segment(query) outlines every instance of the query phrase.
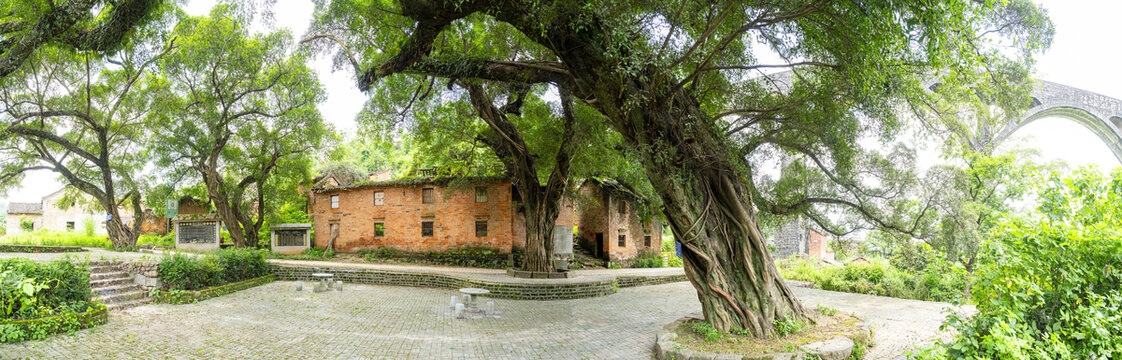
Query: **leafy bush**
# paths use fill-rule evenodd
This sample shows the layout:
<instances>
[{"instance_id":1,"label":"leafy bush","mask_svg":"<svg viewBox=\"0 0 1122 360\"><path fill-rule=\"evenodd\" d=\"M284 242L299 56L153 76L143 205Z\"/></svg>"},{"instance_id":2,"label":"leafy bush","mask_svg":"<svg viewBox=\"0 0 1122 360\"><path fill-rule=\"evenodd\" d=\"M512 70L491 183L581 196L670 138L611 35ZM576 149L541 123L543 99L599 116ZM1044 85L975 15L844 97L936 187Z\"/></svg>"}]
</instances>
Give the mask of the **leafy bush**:
<instances>
[{"instance_id":1,"label":"leafy bush","mask_svg":"<svg viewBox=\"0 0 1122 360\"><path fill-rule=\"evenodd\" d=\"M158 267L158 274L166 289L173 290L196 290L249 279L267 275L269 270L262 251L251 249L224 249L199 257L190 256L179 254L166 255L162 258Z\"/></svg>"},{"instance_id":2,"label":"leafy bush","mask_svg":"<svg viewBox=\"0 0 1122 360\"><path fill-rule=\"evenodd\" d=\"M665 266L661 252L656 251L641 250L631 266L633 268L660 268Z\"/></svg>"},{"instance_id":3,"label":"leafy bush","mask_svg":"<svg viewBox=\"0 0 1122 360\"><path fill-rule=\"evenodd\" d=\"M86 217L82 220L82 224L83 234L87 237L94 237L96 230L96 224L95 220L91 217Z\"/></svg>"},{"instance_id":4,"label":"leafy bush","mask_svg":"<svg viewBox=\"0 0 1122 360\"><path fill-rule=\"evenodd\" d=\"M509 254L495 248L476 246L466 246L464 247L442 251L411 252L385 247L360 251L357 253L367 261L393 261L415 263L485 268L503 268L508 266Z\"/></svg>"},{"instance_id":5,"label":"leafy bush","mask_svg":"<svg viewBox=\"0 0 1122 360\"><path fill-rule=\"evenodd\" d=\"M143 234L138 237L137 245L150 245L171 248L175 246L175 232L169 232L163 235L157 234Z\"/></svg>"},{"instance_id":6,"label":"leafy bush","mask_svg":"<svg viewBox=\"0 0 1122 360\"><path fill-rule=\"evenodd\" d=\"M219 266L224 270L226 283L236 282L263 276L269 274L269 268L264 258L263 251L242 248L240 249L229 249L218 251L216 254Z\"/></svg>"},{"instance_id":7,"label":"leafy bush","mask_svg":"<svg viewBox=\"0 0 1122 360\"><path fill-rule=\"evenodd\" d=\"M21 229L25 232L29 232L34 230L34 221L25 217L20 217L20 225Z\"/></svg>"},{"instance_id":8,"label":"leafy bush","mask_svg":"<svg viewBox=\"0 0 1122 360\"><path fill-rule=\"evenodd\" d=\"M709 323L705 321L698 321L696 322L692 322L688 324L692 331L705 341L711 343L715 343L721 341L725 337L723 332L715 328Z\"/></svg>"},{"instance_id":9,"label":"leafy bush","mask_svg":"<svg viewBox=\"0 0 1122 360\"><path fill-rule=\"evenodd\" d=\"M84 266L78 266L66 260L58 260L46 263L40 263L20 258L0 259L0 319L29 319L55 315L63 313L86 311L90 300L89 274Z\"/></svg>"},{"instance_id":10,"label":"leafy bush","mask_svg":"<svg viewBox=\"0 0 1122 360\"><path fill-rule=\"evenodd\" d=\"M1069 178L1061 179L1054 175L1038 194L1041 204L1035 216L1011 219L996 229L993 241L984 244L980 254L973 295L979 313L970 318L956 315L949 316L947 324L960 332L957 339L950 343L911 354L914 359L971 358L1008 359L1107 359L1122 356L1122 270L1118 265L1122 260L1122 169L1116 170L1109 179L1092 170L1082 169Z\"/></svg>"},{"instance_id":11,"label":"leafy bush","mask_svg":"<svg viewBox=\"0 0 1122 360\"><path fill-rule=\"evenodd\" d=\"M906 271L899 269L880 259L876 259L866 262L851 262L841 266L824 265L813 259L796 257L778 261L781 275L787 279L812 282L816 288L827 290L930 301L954 301L960 299L964 291L967 277L963 269L944 262L936 261L929 265L921 272Z\"/></svg>"},{"instance_id":12,"label":"leafy bush","mask_svg":"<svg viewBox=\"0 0 1122 360\"><path fill-rule=\"evenodd\" d=\"M776 333L779 337L785 337L789 335L796 334L803 331L809 327L809 324L805 321L799 319L795 319L785 316L774 320L774 325Z\"/></svg>"}]
</instances>

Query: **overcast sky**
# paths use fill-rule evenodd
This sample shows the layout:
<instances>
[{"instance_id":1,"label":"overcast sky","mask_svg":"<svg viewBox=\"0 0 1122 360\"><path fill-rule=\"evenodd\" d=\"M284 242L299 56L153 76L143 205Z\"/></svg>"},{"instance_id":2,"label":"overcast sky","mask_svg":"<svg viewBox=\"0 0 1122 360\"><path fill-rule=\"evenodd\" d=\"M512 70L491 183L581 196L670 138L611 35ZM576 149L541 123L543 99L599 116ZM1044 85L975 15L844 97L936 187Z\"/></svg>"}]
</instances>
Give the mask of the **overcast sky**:
<instances>
[{"instance_id":1,"label":"overcast sky","mask_svg":"<svg viewBox=\"0 0 1122 360\"><path fill-rule=\"evenodd\" d=\"M1122 52L1115 42L1117 14L1122 13L1122 2L1083 0L1047 0L1039 2L1048 12L1056 27L1056 34L1051 49L1038 59L1037 78L1051 81L1095 92L1122 100L1122 68L1117 61ZM1014 137L1028 137L1028 143L1041 150L1044 160L1059 159L1076 166L1095 165L1105 170L1118 166L1118 162L1103 142L1087 129L1066 119L1046 118L1027 125L1019 130ZM327 100L318 106L324 117L343 133L352 137L355 129L354 117L367 98L355 88L354 74L347 71L331 72L330 59L322 58L313 63L328 94ZM62 187L55 173L41 171L27 175L22 188L9 191L6 196L0 196L0 202L38 202L40 198ZM286 0L277 3L275 11L275 26L288 28L299 37L307 28L314 7L310 1ZM215 3L211 0L193 0L185 10L192 15L205 15Z\"/></svg>"}]
</instances>

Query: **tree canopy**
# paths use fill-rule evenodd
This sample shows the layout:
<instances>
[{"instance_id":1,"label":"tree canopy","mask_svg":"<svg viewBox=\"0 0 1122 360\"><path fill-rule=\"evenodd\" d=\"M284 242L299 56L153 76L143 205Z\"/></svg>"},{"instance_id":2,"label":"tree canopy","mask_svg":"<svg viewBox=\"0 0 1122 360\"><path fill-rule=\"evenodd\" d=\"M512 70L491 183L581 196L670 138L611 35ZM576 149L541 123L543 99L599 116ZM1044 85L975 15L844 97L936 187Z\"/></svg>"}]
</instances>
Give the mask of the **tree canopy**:
<instances>
[{"instance_id":1,"label":"tree canopy","mask_svg":"<svg viewBox=\"0 0 1122 360\"><path fill-rule=\"evenodd\" d=\"M824 0L695 2L683 1L609 1L569 2L475 1L440 2L413 0L378 2L320 0L311 33L342 45L316 42L337 50L336 65L355 69L359 88L378 94L397 93L390 101L407 110L410 97L402 92L432 82L486 81L511 86L549 83L565 90L598 113L635 153L664 206L664 213L677 239L682 241L687 274L697 289L706 319L720 329L741 328L758 335L772 334L774 319L804 313L775 271L757 224L755 207L765 208L750 173L761 165L758 153L799 154L818 159L809 168L837 185L839 196L794 198L781 205L807 203L797 209L836 205L839 199L869 209L854 198L875 199L884 194L852 190L868 164L884 164L859 146L862 136L888 141L907 118L898 113L904 108L927 119L937 114L929 106L929 79L936 78L945 94L1008 93L1007 80L1031 63L1031 55L1049 43L1052 27L1043 13L1028 1L845 2ZM764 76L775 70L789 70L789 77Z\"/></svg>"}]
</instances>

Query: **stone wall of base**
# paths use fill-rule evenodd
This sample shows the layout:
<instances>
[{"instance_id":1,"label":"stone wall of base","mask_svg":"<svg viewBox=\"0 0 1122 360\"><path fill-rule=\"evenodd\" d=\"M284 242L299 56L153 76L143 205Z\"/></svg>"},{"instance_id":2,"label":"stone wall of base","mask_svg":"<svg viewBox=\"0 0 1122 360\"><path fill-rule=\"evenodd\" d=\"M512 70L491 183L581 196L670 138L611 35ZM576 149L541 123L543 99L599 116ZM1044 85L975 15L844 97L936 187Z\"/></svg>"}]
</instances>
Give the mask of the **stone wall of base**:
<instances>
[{"instance_id":1,"label":"stone wall of base","mask_svg":"<svg viewBox=\"0 0 1122 360\"><path fill-rule=\"evenodd\" d=\"M516 282L502 283L471 279L450 275L433 273L403 272L367 269L277 264L270 264L273 272L278 275L278 280L287 280L312 281L312 273L332 273L335 279L349 283L453 289L469 287L488 289L490 293L488 297L523 300L556 300L597 297L616 293L620 287L661 284L686 280L684 275L643 277L639 276L621 277L617 279L574 283L522 283Z\"/></svg>"}]
</instances>

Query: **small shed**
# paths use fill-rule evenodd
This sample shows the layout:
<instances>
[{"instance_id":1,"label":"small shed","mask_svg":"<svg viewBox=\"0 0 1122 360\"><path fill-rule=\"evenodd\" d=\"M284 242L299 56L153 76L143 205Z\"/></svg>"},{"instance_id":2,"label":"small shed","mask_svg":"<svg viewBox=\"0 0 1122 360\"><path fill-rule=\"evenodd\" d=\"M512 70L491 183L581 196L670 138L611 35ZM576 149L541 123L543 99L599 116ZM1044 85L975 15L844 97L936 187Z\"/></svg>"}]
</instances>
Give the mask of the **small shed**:
<instances>
[{"instance_id":1,"label":"small shed","mask_svg":"<svg viewBox=\"0 0 1122 360\"><path fill-rule=\"evenodd\" d=\"M175 241L177 249L181 249L199 251L207 251L219 249L221 241L221 221L211 218L196 218L194 219L177 219L173 220L175 232Z\"/></svg>"},{"instance_id":2,"label":"small shed","mask_svg":"<svg viewBox=\"0 0 1122 360\"><path fill-rule=\"evenodd\" d=\"M313 225L309 223L287 223L283 224L278 224L270 227L271 233L271 248L273 252L284 254L299 254L310 247L310 231Z\"/></svg>"}]
</instances>

